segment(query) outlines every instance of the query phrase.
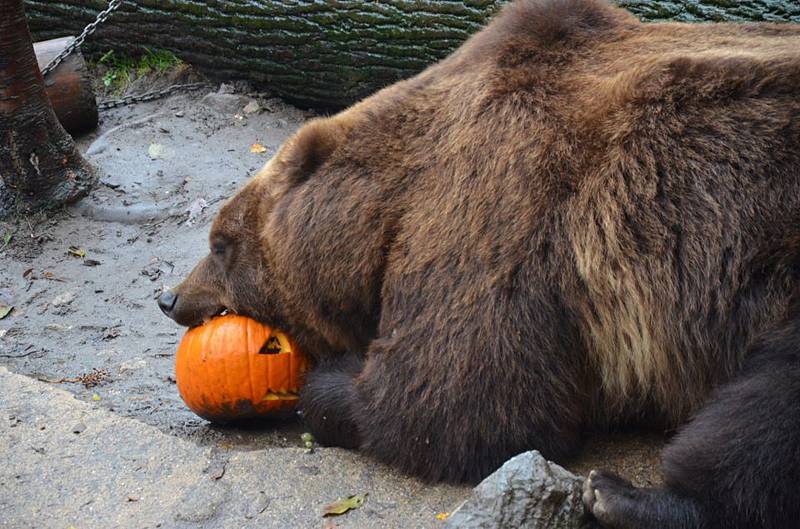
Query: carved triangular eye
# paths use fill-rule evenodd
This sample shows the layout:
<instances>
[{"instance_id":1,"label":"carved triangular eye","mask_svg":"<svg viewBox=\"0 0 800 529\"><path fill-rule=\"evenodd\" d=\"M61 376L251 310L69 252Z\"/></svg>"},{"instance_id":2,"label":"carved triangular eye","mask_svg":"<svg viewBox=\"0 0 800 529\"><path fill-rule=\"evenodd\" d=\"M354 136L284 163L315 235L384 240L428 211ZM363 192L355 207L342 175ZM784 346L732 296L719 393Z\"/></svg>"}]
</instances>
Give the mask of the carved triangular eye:
<instances>
[{"instance_id":1,"label":"carved triangular eye","mask_svg":"<svg viewBox=\"0 0 800 529\"><path fill-rule=\"evenodd\" d=\"M265 343L259 351L259 354L279 354L282 350L282 346L280 340L275 336L271 336Z\"/></svg>"}]
</instances>

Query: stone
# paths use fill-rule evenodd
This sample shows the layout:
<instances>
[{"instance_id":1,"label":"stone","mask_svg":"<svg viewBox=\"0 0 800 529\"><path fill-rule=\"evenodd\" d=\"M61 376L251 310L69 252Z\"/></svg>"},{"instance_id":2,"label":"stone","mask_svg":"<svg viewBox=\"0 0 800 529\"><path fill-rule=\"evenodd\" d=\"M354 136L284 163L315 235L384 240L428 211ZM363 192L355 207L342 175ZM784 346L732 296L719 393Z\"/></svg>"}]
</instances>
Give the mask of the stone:
<instances>
[{"instance_id":1,"label":"stone","mask_svg":"<svg viewBox=\"0 0 800 529\"><path fill-rule=\"evenodd\" d=\"M542 457L538 451L530 451L516 456L506 462L503 466L480 483L473 491L471 496L448 517L445 527L449 529L503 529L507 528L528 529L578 529L586 522L581 498L583 479Z\"/></svg>"},{"instance_id":2,"label":"stone","mask_svg":"<svg viewBox=\"0 0 800 529\"><path fill-rule=\"evenodd\" d=\"M135 371L143 368L148 364L144 359L136 358L131 360L123 362L119 368L119 373L122 374L122 373Z\"/></svg>"},{"instance_id":3,"label":"stone","mask_svg":"<svg viewBox=\"0 0 800 529\"><path fill-rule=\"evenodd\" d=\"M232 115L238 111L247 103L248 99L247 97L239 95L227 93L210 93L202 98L201 103L210 108L226 115Z\"/></svg>"},{"instance_id":4,"label":"stone","mask_svg":"<svg viewBox=\"0 0 800 529\"><path fill-rule=\"evenodd\" d=\"M243 110L245 114L251 114L258 113L262 110L259 104L256 100L251 100L244 108Z\"/></svg>"},{"instance_id":5,"label":"stone","mask_svg":"<svg viewBox=\"0 0 800 529\"><path fill-rule=\"evenodd\" d=\"M51 305L56 308L70 305L77 297L75 292L68 291L59 295L51 301Z\"/></svg>"}]
</instances>

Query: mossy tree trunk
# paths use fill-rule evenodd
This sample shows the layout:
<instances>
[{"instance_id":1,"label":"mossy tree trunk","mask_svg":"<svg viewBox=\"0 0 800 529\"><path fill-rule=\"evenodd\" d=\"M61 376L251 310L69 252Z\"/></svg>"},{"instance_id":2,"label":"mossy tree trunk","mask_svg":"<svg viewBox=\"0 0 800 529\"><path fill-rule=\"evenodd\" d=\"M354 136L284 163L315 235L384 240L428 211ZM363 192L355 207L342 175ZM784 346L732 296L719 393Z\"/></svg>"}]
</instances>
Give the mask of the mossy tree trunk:
<instances>
[{"instance_id":1,"label":"mossy tree trunk","mask_svg":"<svg viewBox=\"0 0 800 529\"><path fill-rule=\"evenodd\" d=\"M128 2L101 27L92 42L96 51L146 46L168 49L213 77L222 78L243 78L262 83L261 87L298 104L319 108L339 108L355 101L394 81L411 76L429 64L445 56L485 23L506 2L499 0L385 0L381 1L343 0L298 1L294 0L209 0L138 0ZM800 2L791 0L616 0L619 4L647 20L718 21L800 21ZM107 4L99 0L26 0L32 28L39 39L77 33Z\"/></svg>"},{"instance_id":2,"label":"mossy tree trunk","mask_svg":"<svg viewBox=\"0 0 800 529\"><path fill-rule=\"evenodd\" d=\"M93 172L77 151L72 139L61 126L46 94L26 20L22 0L0 0L0 217L28 208L53 206L74 200L86 193L94 181Z\"/></svg>"}]
</instances>

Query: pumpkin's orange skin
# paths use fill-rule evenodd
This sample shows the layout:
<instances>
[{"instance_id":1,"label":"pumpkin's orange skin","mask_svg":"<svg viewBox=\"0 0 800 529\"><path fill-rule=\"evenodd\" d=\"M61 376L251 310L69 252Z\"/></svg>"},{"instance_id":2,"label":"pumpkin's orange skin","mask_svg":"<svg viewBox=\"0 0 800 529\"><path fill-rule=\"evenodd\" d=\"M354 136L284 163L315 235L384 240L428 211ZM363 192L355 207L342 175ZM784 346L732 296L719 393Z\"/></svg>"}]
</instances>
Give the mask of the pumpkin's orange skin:
<instances>
[{"instance_id":1,"label":"pumpkin's orange skin","mask_svg":"<svg viewBox=\"0 0 800 529\"><path fill-rule=\"evenodd\" d=\"M296 405L307 366L306 360L285 335L249 318L236 315L226 315L215 318L203 325L188 330L179 345L176 358L176 383L182 399L194 413L212 422L223 422L260 416L274 416L292 410ZM261 350L272 336L280 342L280 352L267 355Z\"/></svg>"}]
</instances>

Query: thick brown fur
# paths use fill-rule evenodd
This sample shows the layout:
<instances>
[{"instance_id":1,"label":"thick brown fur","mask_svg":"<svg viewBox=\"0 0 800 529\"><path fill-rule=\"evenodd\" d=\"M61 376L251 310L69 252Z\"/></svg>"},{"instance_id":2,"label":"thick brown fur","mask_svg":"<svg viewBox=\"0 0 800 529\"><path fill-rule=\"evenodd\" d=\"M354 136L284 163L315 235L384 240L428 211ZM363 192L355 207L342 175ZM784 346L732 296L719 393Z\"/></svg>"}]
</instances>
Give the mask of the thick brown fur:
<instances>
[{"instance_id":1,"label":"thick brown fur","mask_svg":"<svg viewBox=\"0 0 800 529\"><path fill-rule=\"evenodd\" d=\"M785 324L797 296L800 270L800 28L794 26L643 24L623 11L596 0L518 0L450 57L414 78L389 87L340 114L308 123L238 195L222 209L211 231L212 252L176 290L166 313L183 325L194 325L225 307L287 329L307 352L328 366L350 353L317 390L311 383L306 398L310 424L332 443L357 445L382 460L431 480L477 480L518 452L535 448L556 460L573 453L584 430L636 420L676 427L697 412L717 387L738 375L751 345ZM324 423L335 415L336 426L327 438ZM343 402L324 397L325 383Z\"/></svg>"}]
</instances>

